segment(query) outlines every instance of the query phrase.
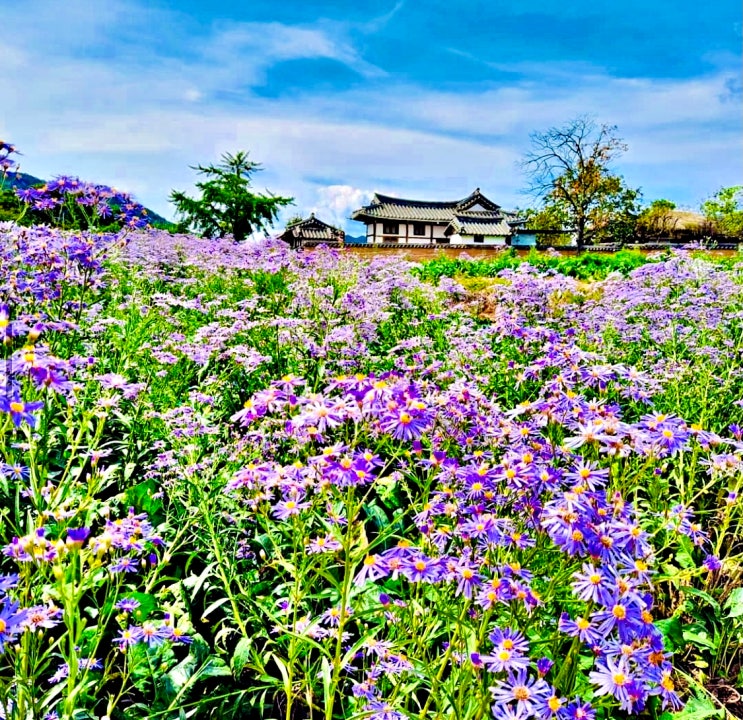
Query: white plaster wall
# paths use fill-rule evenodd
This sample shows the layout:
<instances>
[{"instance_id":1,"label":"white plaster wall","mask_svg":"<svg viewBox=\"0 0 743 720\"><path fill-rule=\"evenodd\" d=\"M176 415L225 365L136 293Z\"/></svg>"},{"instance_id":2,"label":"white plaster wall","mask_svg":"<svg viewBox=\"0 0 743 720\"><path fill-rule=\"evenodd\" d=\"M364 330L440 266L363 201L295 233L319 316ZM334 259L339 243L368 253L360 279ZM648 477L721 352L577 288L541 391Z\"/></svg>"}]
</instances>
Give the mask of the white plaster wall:
<instances>
[{"instance_id":1,"label":"white plaster wall","mask_svg":"<svg viewBox=\"0 0 743 720\"><path fill-rule=\"evenodd\" d=\"M475 243L473 235L463 235L455 234L451 236L451 244L462 244L475 247L484 246L506 246L506 236L485 235L483 243Z\"/></svg>"},{"instance_id":2,"label":"white plaster wall","mask_svg":"<svg viewBox=\"0 0 743 720\"><path fill-rule=\"evenodd\" d=\"M413 234L414 223L410 222L398 222L399 230L397 236L400 244L406 244L406 227L407 229L407 244L429 244L431 241L431 224L426 222L426 234L422 236L417 236ZM370 243L374 241L374 226L376 226L376 243L382 243L384 236L383 230L384 224L382 221L367 224L367 238ZM446 237L444 225L433 225L433 239Z\"/></svg>"}]
</instances>

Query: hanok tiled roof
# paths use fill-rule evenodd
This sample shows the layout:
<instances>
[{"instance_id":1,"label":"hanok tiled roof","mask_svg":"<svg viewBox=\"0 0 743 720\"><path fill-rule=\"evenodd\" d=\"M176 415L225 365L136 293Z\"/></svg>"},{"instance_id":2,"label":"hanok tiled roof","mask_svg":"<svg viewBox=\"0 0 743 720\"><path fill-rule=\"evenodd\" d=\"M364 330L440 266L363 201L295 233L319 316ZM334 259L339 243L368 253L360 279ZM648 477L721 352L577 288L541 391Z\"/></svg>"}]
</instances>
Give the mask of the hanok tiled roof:
<instances>
[{"instance_id":1,"label":"hanok tiled roof","mask_svg":"<svg viewBox=\"0 0 743 720\"><path fill-rule=\"evenodd\" d=\"M468 214L455 216L444 232L448 235L454 234L467 235L483 235L506 236L511 234L512 229L508 223L502 218L499 220L490 220L478 217L473 212Z\"/></svg>"},{"instance_id":2,"label":"hanok tiled roof","mask_svg":"<svg viewBox=\"0 0 743 720\"><path fill-rule=\"evenodd\" d=\"M341 230L322 221L311 214L309 218L290 224L281 235L281 239L291 244L300 241L319 241L338 242L344 238L345 233Z\"/></svg>"},{"instance_id":3,"label":"hanok tiled roof","mask_svg":"<svg viewBox=\"0 0 743 720\"><path fill-rule=\"evenodd\" d=\"M376 193L370 204L354 212L352 218L360 221L377 220L392 220L448 224L457 216L466 215L474 220L490 223L503 221L506 214L498 206L483 195L478 188L464 199L451 201L426 201L397 198ZM479 206L478 210L469 210L475 206Z\"/></svg>"}]
</instances>

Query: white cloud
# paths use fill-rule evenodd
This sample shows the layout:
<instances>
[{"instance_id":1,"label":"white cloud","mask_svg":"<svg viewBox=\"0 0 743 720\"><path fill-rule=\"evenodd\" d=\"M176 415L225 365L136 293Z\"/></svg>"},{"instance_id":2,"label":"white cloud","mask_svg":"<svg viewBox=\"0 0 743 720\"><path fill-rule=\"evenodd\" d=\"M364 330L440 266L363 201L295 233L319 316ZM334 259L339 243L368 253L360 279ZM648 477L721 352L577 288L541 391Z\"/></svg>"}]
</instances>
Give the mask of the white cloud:
<instances>
[{"instance_id":1,"label":"white cloud","mask_svg":"<svg viewBox=\"0 0 743 720\"><path fill-rule=\"evenodd\" d=\"M319 199L311 210L321 219L332 224L343 226L347 225L350 214L355 210L368 203L373 195L373 191L365 190L347 185L330 185L318 189Z\"/></svg>"}]
</instances>

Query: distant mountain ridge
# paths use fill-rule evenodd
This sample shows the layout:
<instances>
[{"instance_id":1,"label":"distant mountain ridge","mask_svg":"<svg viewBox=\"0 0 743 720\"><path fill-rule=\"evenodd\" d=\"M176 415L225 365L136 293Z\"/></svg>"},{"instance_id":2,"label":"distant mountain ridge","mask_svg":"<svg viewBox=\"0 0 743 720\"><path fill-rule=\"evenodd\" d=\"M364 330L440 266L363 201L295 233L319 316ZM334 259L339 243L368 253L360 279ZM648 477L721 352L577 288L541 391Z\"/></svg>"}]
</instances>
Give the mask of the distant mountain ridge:
<instances>
[{"instance_id":1,"label":"distant mountain ridge","mask_svg":"<svg viewBox=\"0 0 743 720\"><path fill-rule=\"evenodd\" d=\"M7 188L24 190L31 187L45 184L47 181L23 172L11 172L4 179L3 187ZM152 222L162 223L168 225L172 225L173 223L150 209L145 208Z\"/></svg>"}]
</instances>

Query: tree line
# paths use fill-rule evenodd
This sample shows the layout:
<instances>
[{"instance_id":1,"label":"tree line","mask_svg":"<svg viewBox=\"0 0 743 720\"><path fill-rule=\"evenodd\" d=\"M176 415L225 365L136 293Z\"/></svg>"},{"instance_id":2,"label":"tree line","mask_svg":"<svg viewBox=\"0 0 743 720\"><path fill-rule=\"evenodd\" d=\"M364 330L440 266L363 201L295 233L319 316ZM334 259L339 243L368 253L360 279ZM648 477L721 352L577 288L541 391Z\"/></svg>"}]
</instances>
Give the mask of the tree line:
<instances>
[{"instance_id":1,"label":"tree line","mask_svg":"<svg viewBox=\"0 0 743 720\"><path fill-rule=\"evenodd\" d=\"M529 181L528 191L536 201L535 207L524 209L528 227L540 232L552 244L568 243L573 237L578 247L608 241L619 243L640 240L666 239L678 229L679 217L675 203L665 199L657 199L644 205L640 188L630 187L614 169L614 163L627 149L627 145L617 134L616 126L598 124L589 116L579 116L562 126L531 134L531 148L520 165ZM743 185L721 189L700 206L704 220L697 233L743 239Z\"/></svg>"}]
</instances>

